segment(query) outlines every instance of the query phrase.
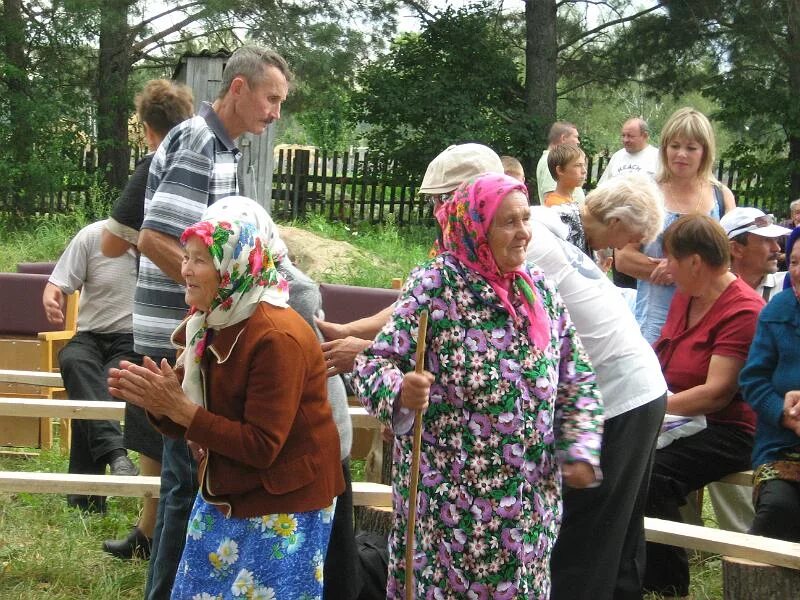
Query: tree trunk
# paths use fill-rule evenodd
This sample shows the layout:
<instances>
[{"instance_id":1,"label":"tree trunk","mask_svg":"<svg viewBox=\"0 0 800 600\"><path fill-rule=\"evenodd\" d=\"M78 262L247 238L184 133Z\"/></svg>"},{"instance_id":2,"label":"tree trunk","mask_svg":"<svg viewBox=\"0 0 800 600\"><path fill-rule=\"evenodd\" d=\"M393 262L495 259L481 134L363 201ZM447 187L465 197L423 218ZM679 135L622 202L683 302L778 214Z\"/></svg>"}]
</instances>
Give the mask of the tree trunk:
<instances>
[{"instance_id":1,"label":"tree trunk","mask_svg":"<svg viewBox=\"0 0 800 600\"><path fill-rule=\"evenodd\" d=\"M13 123L9 148L13 166L23 175L20 180L4 181L0 185L3 194L10 194L14 197L17 211L26 212L32 199L32 195L27 187L24 175L27 171L27 165L32 156L33 132L29 105L31 100L28 96L27 73L28 68L25 50L25 34L26 30L21 9L22 5L21 0L4 0L3 5L3 40L4 50L8 63L4 79L7 87L9 114L9 122Z\"/></svg>"},{"instance_id":2,"label":"tree trunk","mask_svg":"<svg viewBox=\"0 0 800 600\"><path fill-rule=\"evenodd\" d=\"M800 571L731 557L723 557L722 567L723 575L723 600L748 600L755 597L761 600L784 600L797 597L798 589L800 589Z\"/></svg>"},{"instance_id":3,"label":"tree trunk","mask_svg":"<svg viewBox=\"0 0 800 600\"><path fill-rule=\"evenodd\" d=\"M787 49L789 56L788 64L789 74L789 97L794 98L800 97L800 0L786 0L788 21ZM790 200L800 196L800 108L796 101L785 107L788 114L785 125L787 129L789 145L790 191Z\"/></svg>"},{"instance_id":4,"label":"tree trunk","mask_svg":"<svg viewBox=\"0 0 800 600\"><path fill-rule=\"evenodd\" d=\"M97 87L97 125L98 163L107 183L113 188L121 189L127 180L129 173L128 122L129 113L128 80L132 65L130 55L131 43L127 18L131 0L108 0L102 7L99 43L99 57Z\"/></svg>"},{"instance_id":5,"label":"tree trunk","mask_svg":"<svg viewBox=\"0 0 800 600\"><path fill-rule=\"evenodd\" d=\"M539 154L546 146L546 139L548 128L556 119L557 79L557 59L556 0L526 0L525 16L526 28L525 106L526 112L536 139L524 161L524 168L532 179Z\"/></svg>"}]
</instances>

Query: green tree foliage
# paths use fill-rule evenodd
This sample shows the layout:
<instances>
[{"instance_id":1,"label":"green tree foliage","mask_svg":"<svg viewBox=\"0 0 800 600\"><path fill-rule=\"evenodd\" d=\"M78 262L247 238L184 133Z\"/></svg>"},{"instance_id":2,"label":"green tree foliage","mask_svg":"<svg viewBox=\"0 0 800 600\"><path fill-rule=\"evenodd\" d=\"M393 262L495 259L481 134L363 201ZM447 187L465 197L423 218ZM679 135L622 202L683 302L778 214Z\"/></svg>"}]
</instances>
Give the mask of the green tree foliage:
<instances>
[{"instance_id":1,"label":"green tree foliage","mask_svg":"<svg viewBox=\"0 0 800 600\"><path fill-rule=\"evenodd\" d=\"M796 100L800 92L800 0L671 0L666 3L668 11L638 21L617 40L615 54L617 68L632 70L653 92L678 94L690 88L696 88L719 105L719 110L713 116L726 125L740 140L727 151L727 157L735 160L744 170L744 176L759 174L763 193L791 198L800 195L800 105Z\"/></svg>"},{"instance_id":2,"label":"green tree foliage","mask_svg":"<svg viewBox=\"0 0 800 600\"><path fill-rule=\"evenodd\" d=\"M87 91L92 75L92 63L87 58L86 33L92 22L87 16L70 13L61 2L7 1L3 3L3 18L0 24L0 170L0 203L10 202L19 213L29 212L36 199L71 186L85 184L80 162L90 141L84 133L90 130L93 116L92 103Z\"/></svg>"},{"instance_id":3,"label":"green tree foliage","mask_svg":"<svg viewBox=\"0 0 800 600\"><path fill-rule=\"evenodd\" d=\"M366 67L357 79L357 89L352 96L352 111L354 118L370 126L366 135L370 148L379 149L402 170L417 174L423 172L428 161L450 144L479 140L503 152L518 153L527 135L523 117L522 86L520 82L519 53L500 13L492 8L491 2L456 10L449 8L427 23L422 32L402 35L392 43L389 53Z\"/></svg>"}]
</instances>

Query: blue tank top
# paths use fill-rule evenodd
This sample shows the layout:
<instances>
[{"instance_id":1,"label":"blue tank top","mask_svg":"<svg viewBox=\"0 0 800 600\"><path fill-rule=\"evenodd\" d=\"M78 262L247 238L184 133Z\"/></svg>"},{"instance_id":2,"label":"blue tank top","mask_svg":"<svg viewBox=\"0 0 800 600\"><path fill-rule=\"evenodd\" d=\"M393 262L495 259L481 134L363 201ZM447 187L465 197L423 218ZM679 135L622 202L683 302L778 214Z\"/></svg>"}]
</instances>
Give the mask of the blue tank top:
<instances>
[{"instance_id":1,"label":"blue tank top","mask_svg":"<svg viewBox=\"0 0 800 600\"><path fill-rule=\"evenodd\" d=\"M675 285L658 285L645 280L639 280L637 286L636 306L635 315L643 336L651 345L659 338L662 327L665 322L670 304L675 291ZM655 258L664 258L663 245L663 232L683 214L667 211L665 215L664 224L662 231L655 240L643 246L642 251L645 255ZM708 215L718 221L724 212L723 196L721 187L714 185L713 190L715 201L711 210Z\"/></svg>"}]
</instances>

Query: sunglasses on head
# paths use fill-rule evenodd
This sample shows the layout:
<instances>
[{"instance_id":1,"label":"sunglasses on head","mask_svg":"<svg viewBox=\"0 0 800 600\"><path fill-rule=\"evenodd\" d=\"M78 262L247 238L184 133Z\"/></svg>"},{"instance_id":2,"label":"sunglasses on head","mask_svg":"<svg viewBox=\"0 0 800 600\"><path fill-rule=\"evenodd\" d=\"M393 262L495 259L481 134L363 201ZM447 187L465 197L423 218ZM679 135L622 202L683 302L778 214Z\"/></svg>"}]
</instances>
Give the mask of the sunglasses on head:
<instances>
[{"instance_id":1,"label":"sunglasses on head","mask_svg":"<svg viewBox=\"0 0 800 600\"><path fill-rule=\"evenodd\" d=\"M770 226L774 224L775 220L774 215L769 214L756 217L753 221L739 226L731 230L728 235L731 236L735 235L736 232L755 226L757 228L762 228Z\"/></svg>"}]
</instances>

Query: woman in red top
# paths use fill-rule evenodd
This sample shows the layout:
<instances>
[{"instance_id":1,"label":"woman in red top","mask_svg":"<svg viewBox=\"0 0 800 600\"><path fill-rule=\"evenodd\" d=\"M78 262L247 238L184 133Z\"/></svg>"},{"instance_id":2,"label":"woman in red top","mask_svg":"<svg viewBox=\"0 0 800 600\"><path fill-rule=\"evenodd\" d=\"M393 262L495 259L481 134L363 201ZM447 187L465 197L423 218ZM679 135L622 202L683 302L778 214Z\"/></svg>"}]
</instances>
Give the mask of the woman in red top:
<instances>
[{"instance_id":1,"label":"woman in red top","mask_svg":"<svg viewBox=\"0 0 800 600\"><path fill-rule=\"evenodd\" d=\"M677 287L661 336L654 345L671 394L668 399L667 413L690 416L706 415L707 427L698 433L677 440L656 452L646 512L647 516L681 521L679 509L688 493L731 473L747 469L752 448L755 419L753 412L740 395L737 381L755 331L757 319L764 302L748 285L729 271L729 243L723 229L713 218L701 214L683 215L665 231L664 240L667 268ZM647 547L647 567L644 589L668 595L684 596L688 594L689 580L688 559L684 549L651 543Z\"/></svg>"}]
</instances>

